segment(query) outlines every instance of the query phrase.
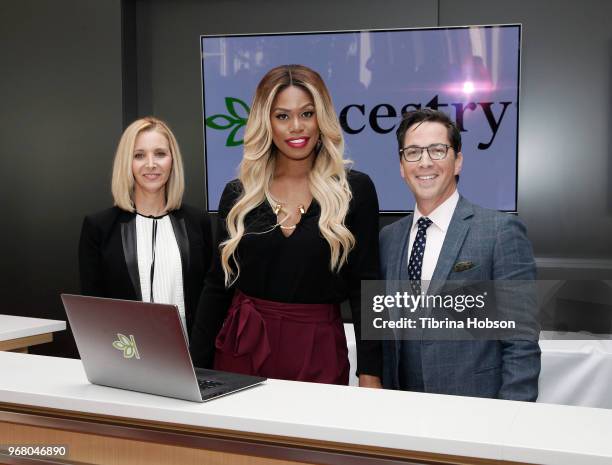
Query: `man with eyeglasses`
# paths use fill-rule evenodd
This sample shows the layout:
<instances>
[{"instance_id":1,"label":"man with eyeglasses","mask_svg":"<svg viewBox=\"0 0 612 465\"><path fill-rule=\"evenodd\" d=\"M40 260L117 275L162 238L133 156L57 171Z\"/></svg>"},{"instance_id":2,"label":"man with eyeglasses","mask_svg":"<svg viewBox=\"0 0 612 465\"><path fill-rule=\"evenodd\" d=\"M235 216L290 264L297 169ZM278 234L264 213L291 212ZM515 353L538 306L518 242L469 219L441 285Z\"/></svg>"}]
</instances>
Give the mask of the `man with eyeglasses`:
<instances>
[{"instance_id":1,"label":"man with eyeglasses","mask_svg":"<svg viewBox=\"0 0 612 465\"><path fill-rule=\"evenodd\" d=\"M382 276L388 281L409 281L412 294L427 294L429 284L452 281L534 280L536 272L532 249L523 224L516 216L483 208L471 203L458 193L457 186L464 159L461 150L461 136L457 127L445 113L429 109L421 109L405 114L397 130L401 175L417 200L414 213L384 228L379 236ZM540 370L540 351L535 330L534 337L502 340L428 340L424 331L419 338L399 338L383 342L383 385L387 388L433 393L530 401L535 401L538 393L538 378ZM526 294L511 296L517 306L535 307L535 296ZM538 327L534 317L533 328Z\"/></svg>"}]
</instances>

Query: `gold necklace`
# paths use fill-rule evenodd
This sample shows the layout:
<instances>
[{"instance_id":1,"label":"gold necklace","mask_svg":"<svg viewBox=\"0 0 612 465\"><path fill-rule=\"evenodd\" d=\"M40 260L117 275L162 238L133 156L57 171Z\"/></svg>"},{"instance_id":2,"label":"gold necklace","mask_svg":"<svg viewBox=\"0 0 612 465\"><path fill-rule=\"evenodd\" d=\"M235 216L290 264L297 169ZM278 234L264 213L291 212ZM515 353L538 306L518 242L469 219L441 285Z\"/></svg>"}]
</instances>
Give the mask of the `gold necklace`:
<instances>
[{"instance_id":1,"label":"gold necklace","mask_svg":"<svg viewBox=\"0 0 612 465\"><path fill-rule=\"evenodd\" d=\"M276 216L281 211L285 211L284 208L284 204L280 203L276 203L276 204L273 210ZM304 214L305 212L305 207L301 204L299 204L297 210L300 214Z\"/></svg>"},{"instance_id":2,"label":"gold necklace","mask_svg":"<svg viewBox=\"0 0 612 465\"><path fill-rule=\"evenodd\" d=\"M284 205L281 203L276 203L276 204L273 210L276 216L277 215L282 211L285 212ZM285 226L280 223L279 224L280 228L286 230L292 230L296 229L297 225L297 222L293 225L289 226ZM296 212L302 215L305 213L305 209L303 205L299 204ZM284 218L286 219L292 216L292 214L288 212L287 211L287 216Z\"/></svg>"}]
</instances>

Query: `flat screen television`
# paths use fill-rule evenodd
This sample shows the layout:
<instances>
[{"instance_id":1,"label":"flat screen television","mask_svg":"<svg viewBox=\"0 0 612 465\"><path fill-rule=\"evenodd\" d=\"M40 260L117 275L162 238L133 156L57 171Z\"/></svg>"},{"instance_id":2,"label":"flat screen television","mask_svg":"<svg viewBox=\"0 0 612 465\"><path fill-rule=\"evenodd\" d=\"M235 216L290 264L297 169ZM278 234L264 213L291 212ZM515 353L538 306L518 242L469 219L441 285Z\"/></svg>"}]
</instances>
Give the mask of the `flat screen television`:
<instances>
[{"instance_id":1,"label":"flat screen television","mask_svg":"<svg viewBox=\"0 0 612 465\"><path fill-rule=\"evenodd\" d=\"M471 201L486 207L509 212L517 210L518 127L521 25L494 25L438 28L209 36L201 36L203 127L205 153L207 206L209 211L216 211L224 185L237 176L237 168L242 156L242 140L246 121L257 84L268 70L281 64L303 64L317 71L328 85L343 131L346 147L345 156L353 161L353 168L368 174L374 182L378 193L381 213L404 213L414 209L414 200L399 173L399 156L395 134L402 112L416 108L429 107L447 112L457 123L462 133L464 162L459 187L460 192Z\"/></svg>"}]
</instances>

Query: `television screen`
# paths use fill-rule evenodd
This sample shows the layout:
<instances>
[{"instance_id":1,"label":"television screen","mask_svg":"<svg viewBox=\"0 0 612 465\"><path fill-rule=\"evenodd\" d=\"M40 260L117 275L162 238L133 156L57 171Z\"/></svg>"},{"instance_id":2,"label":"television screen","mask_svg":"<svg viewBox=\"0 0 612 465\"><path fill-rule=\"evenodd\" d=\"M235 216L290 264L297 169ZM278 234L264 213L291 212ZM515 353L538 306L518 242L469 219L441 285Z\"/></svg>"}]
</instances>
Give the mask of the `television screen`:
<instances>
[{"instance_id":1,"label":"television screen","mask_svg":"<svg viewBox=\"0 0 612 465\"><path fill-rule=\"evenodd\" d=\"M464 162L459 187L460 192L471 201L483 206L503 211L516 211L518 146L518 121L521 25L516 25L391 30L213 36L201 36L204 138L208 211L216 211L224 185L237 176L237 168L242 156L242 140L251 102L258 82L273 67L284 64L303 64L317 71L328 85L343 131L346 145L345 157L353 161L353 168L368 174L375 183L382 213L400 213L414 210L414 200L399 173L399 157L395 132L403 112L416 108L429 107L447 112L462 132Z\"/></svg>"}]
</instances>

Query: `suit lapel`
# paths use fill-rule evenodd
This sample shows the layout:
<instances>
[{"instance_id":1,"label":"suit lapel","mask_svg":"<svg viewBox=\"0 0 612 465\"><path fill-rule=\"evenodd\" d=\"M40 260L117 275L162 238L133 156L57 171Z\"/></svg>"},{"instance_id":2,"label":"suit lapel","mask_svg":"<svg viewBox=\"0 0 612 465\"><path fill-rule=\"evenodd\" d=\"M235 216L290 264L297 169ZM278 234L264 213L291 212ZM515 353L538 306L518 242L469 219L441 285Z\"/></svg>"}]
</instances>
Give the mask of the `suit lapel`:
<instances>
[{"instance_id":1,"label":"suit lapel","mask_svg":"<svg viewBox=\"0 0 612 465\"><path fill-rule=\"evenodd\" d=\"M181 211L177 210L170 213L170 218L174 233L179 249L181 260L183 280L184 286L185 286L187 275L189 268L189 242L184 217Z\"/></svg>"},{"instance_id":2,"label":"suit lapel","mask_svg":"<svg viewBox=\"0 0 612 465\"><path fill-rule=\"evenodd\" d=\"M473 209L470 203L461 196L454 212L433 274L430 288L427 294L434 294L439 291L443 281L447 280L468 232L470 228L471 218L473 215Z\"/></svg>"},{"instance_id":3,"label":"suit lapel","mask_svg":"<svg viewBox=\"0 0 612 465\"><path fill-rule=\"evenodd\" d=\"M413 215L409 214L406 218L401 219L395 234L391 239L391 244L396 244L398 247L389 247L387 254L389 262L387 269L387 273L384 278L387 280L386 287L388 295L393 295L397 292L401 292L404 290L400 282L403 279L407 279L406 275L407 265L407 254L408 246L412 224ZM395 315L396 318L401 315Z\"/></svg>"},{"instance_id":4,"label":"suit lapel","mask_svg":"<svg viewBox=\"0 0 612 465\"><path fill-rule=\"evenodd\" d=\"M140 279L138 265L136 229L136 214L124 214L121 220L121 233L123 250L127 268L136 296L137 300L142 300L142 294L140 284Z\"/></svg>"},{"instance_id":5,"label":"suit lapel","mask_svg":"<svg viewBox=\"0 0 612 465\"><path fill-rule=\"evenodd\" d=\"M413 218L413 214L409 214L406 218L399 220L404 224L398 229L397 236L393 239L392 243L400 245L399 249L396 254L391 256L391 266L389 270L388 276L394 277L392 279L400 280L403 275L402 267L407 267L407 253Z\"/></svg>"},{"instance_id":6,"label":"suit lapel","mask_svg":"<svg viewBox=\"0 0 612 465\"><path fill-rule=\"evenodd\" d=\"M404 273L403 268L407 268L407 254L411 229L414 215L410 214L405 218L401 219L395 234L390 243L399 245L394 251L392 246L388 250L389 264L385 278L392 281L392 283L387 282L387 295L393 295L397 292L402 290L399 285L398 281L402 280ZM389 361L391 372L391 383L395 389L399 389L399 365L401 341L399 337L396 328L393 332L395 336L393 340L388 341L391 359ZM396 318L400 315L393 315Z\"/></svg>"}]
</instances>

